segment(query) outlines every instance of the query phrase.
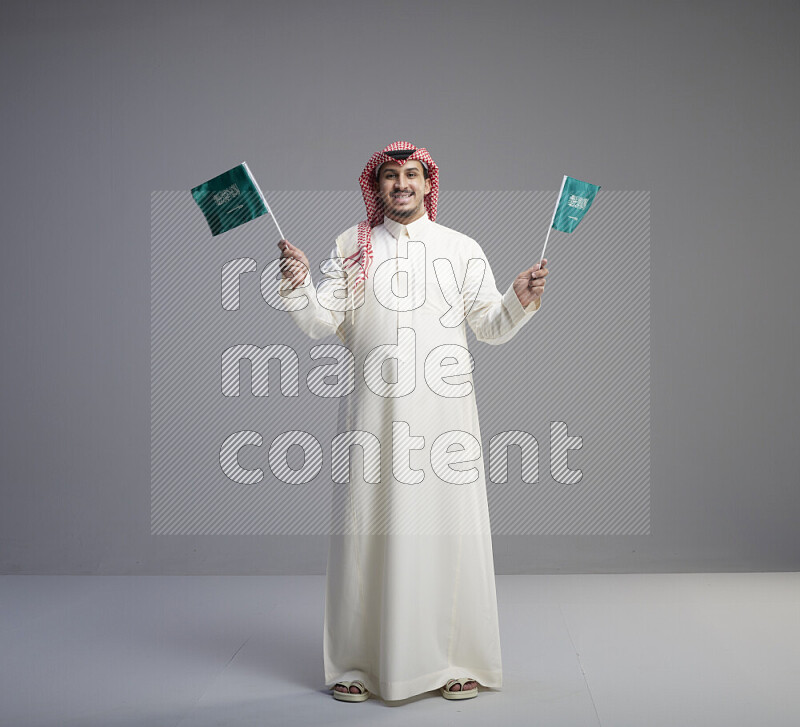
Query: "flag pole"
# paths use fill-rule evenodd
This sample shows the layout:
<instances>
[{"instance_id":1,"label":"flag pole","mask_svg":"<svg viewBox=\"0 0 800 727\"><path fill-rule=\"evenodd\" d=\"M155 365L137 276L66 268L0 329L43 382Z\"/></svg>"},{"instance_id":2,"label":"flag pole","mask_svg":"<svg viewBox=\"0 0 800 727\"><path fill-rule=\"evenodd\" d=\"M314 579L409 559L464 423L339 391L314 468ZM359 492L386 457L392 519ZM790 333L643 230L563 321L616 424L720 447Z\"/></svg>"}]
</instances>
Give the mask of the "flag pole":
<instances>
[{"instance_id":1,"label":"flag pole","mask_svg":"<svg viewBox=\"0 0 800 727\"><path fill-rule=\"evenodd\" d=\"M565 184L567 179L567 175L564 175L562 181L561 187L559 191L551 220L547 233L540 261L540 270L543 261L547 243L549 239L550 233L553 228L553 224L559 205Z\"/></svg>"},{"instance_id":2,"label":"flag pole","mask_svg":"<svg viewBox=\"0 0 800 727\"><path fill-rule=\"evenodd\" d=\"M269 204L267 204L267 209L279 233L281 239L285 239L283 235L276 219L274 215L271 210L271 208Z\"/></svg>"},{"instance_id":3,"label":"flag pole","mask_svg":"<svg viewBox=\"0 0 800 727\"><path fill-rule=\"evenodd\" d=\"M265 206L277 229L281 239L285 239L270 206L267 202L263 193L255 178L249 169L246 161L243 161L242 164L264 203Z\"/></svg>"}]
</instances>

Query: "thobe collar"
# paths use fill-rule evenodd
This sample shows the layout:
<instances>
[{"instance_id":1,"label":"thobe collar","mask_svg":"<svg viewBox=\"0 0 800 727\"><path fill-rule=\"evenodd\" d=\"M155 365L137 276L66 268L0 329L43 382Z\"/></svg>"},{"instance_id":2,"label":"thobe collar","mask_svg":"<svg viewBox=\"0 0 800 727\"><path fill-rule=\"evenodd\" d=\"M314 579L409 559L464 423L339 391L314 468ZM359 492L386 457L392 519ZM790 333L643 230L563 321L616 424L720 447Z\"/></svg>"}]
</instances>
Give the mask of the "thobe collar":
<instances>
[{"instance_id":1,"label":"thobe collar","mask_svg":"<svg viewBox=\"0 0 800 727\"><path fill-rule=\"evenodd\" d=\"M396 221L384 215L383 223L387 230L398 240L405 228L409 237L412 241L415 237L419 237L426 227L431 222L426 211L424 211L423 215L412 222L405 224Z\"/></svg>"}]
</instances>

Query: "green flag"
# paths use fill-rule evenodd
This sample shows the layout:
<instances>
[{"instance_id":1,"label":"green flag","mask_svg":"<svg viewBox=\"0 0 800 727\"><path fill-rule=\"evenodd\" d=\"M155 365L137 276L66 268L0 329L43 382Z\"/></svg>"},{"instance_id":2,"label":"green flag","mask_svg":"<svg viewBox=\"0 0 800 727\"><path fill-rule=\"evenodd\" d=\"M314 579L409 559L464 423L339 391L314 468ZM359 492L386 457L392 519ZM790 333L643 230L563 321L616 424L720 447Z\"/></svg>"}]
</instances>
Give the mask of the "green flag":
<instances>
[{"instance_id":1,"label":"green flag","mask_svg":"<svg viewBox=\"0 0 800 727\"><path fill-rule=\"evenodd\" d=\"M192 195L207 220L213 236L223 233L268 213L272 216L263 194L245 161L235 167L192 189Z\"/></svg>"},{"instance_id":2,"label":"green flag","mask_svg":"<svg viewBox=\"0 0 800 727\"><path fill-rule=\"evenodd\" d=\"M565 175L562 184L561 192L552 223L552 227L563 232L570 233L575 230L583 217L588 211L600 186L581 181Z\"/></svg>"}]
</instances>

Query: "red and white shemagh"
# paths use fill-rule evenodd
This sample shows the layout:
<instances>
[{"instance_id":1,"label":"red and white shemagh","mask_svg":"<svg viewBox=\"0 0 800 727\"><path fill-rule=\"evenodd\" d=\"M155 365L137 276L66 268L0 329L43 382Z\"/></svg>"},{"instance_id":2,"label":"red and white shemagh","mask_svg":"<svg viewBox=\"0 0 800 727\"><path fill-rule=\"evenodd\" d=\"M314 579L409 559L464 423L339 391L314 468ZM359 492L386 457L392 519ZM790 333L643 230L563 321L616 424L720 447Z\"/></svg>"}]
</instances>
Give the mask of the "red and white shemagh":
<instances>
[{"instance_id":1,"label":"red and white shemagh","mask_svg":"<svg viewBox=\"0 0 800 727\"><path fill-rule=\"evenodd\" d=\"M379 198L377 187L376 170L385 162L395 161L402 166L409 160L416 160L424 163L427 167L431 190L424 198L424 205L431 221L435 221L437 210L439 183L437 166L425 148L418 148L407 142L397 140L372 156L359 177L359 181L366 206L367 218L358 224L358 250L346 258L343 265L360 265L360 270L357 274L353 288L354 292L359 283L366 279L373 256L371 240L371 229L383 223L384 211L383 201ZM396 151L413 151L406 159L395 159L387 153Z\"/></svg>"}]
</instances>

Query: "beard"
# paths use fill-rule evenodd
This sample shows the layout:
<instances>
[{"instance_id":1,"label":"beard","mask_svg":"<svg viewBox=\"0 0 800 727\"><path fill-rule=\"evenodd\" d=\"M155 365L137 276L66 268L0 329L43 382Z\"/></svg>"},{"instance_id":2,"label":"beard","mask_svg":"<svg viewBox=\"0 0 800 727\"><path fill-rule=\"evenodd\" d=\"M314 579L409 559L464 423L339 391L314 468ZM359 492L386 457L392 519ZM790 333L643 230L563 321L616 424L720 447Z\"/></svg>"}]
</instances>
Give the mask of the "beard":
<instances>
[{"instance_id":1,"label":"beard","mask_svg":"<svg viewBox=\"0 0 800 727\"><path fill-rule=\"evenodd\" d=\"M382 213L391 216L401 218L409 218L418 215L424 204L424 200L418 201L416 193L411 197L412 205L398 208L394 205L391 197L387 199L381 197L380 200Z\"/></svg>"}]
</instances>

